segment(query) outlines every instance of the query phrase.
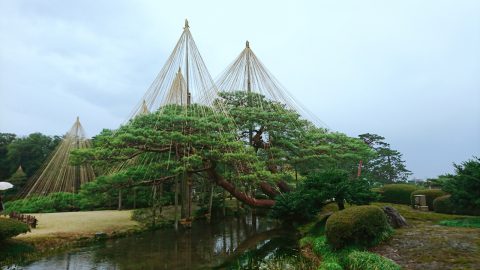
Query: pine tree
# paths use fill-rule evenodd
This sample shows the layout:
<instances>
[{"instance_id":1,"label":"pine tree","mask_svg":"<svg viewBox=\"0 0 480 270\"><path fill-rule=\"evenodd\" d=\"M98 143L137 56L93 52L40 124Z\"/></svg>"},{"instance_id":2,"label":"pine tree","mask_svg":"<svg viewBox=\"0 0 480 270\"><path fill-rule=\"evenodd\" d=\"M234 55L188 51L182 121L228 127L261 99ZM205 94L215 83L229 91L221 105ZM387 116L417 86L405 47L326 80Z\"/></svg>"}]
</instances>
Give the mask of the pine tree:
<instances>
[{"instance_id":1,"label":"pine tree","mask_svg":"<svg viewBox=\"0 0 480 270\"><path fill-rule=\"evenodd\" d=\"M358 136L375 152L374 157L366 161L364 165L363 175L368 179L379 182L386 183L390 183L404 181L412 174L406 167L405 162L402 158L402 155L399 151L391 149L389 144L385 142L385 138L376 134L365 133Z\"/></svg>"}]
</instances>

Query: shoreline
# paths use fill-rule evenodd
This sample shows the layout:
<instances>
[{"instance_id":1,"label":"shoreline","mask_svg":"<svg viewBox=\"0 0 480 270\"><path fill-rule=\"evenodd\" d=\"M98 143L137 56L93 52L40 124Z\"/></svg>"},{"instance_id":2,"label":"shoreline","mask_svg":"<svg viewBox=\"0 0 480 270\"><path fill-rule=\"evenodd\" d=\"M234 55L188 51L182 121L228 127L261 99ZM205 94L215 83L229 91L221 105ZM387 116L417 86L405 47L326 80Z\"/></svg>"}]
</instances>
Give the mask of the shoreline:
<instances>
[{"instance_id":1,"label":"shoreline","mask_svg":"<svg viewBox=\"0 0 480 270\"><path fill-rule=\"evenodd\" d=\"M17 265L24 265L47 256L56 254L63 251L81 247L99 241L117 238L148 231L148 227L143 226L138 222L131 219L133 210L102 210L100 211L66 212L50 213L41 213L33 214L39 221L37 228L28 233L19 235L5 241L0 248L0 267L7 267Z\"/></svg>"}]
</instances>

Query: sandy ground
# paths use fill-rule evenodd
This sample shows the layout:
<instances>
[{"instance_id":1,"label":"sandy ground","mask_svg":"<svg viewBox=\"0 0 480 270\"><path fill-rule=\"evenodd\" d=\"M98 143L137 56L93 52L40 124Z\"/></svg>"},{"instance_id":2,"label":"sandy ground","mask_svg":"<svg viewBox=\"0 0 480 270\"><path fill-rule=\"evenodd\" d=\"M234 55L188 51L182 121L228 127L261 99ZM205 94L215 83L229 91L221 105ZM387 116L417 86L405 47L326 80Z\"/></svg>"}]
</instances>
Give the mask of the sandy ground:
<instances>
[{"instance_id":1,"label":"sandy ground","mask_svg":"<svg viewBox=\"0 0 480 270\"><path fill-rule=\"evenodd\" d=\"M24 239L48 236L63 235L92 235L98 232L110 233L116 231L126 231L130 229L133 229L139 226L138 222L131 220L132 210L126 210L122 211L114 210L106 210L102 211L71 212L51 213L30 214L38 218L38 225L36 229L32 229L29 233L20 235L14 238L24 240Z\"/></svg>"}]
</instances>

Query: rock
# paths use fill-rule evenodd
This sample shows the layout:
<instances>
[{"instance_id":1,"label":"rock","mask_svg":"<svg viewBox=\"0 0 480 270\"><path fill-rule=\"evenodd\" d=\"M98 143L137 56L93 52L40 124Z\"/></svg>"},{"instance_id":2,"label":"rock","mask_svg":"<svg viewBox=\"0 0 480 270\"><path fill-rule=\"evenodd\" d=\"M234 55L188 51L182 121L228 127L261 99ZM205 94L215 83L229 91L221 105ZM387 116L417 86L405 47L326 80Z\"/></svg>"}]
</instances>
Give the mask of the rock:
<instances>
[{"instance_id":1,"label":"rock","mask_svg":"<svg viewBox=\"0 0 480 270\"><path fill-rule=\"evenodd\" d=\"M391 206L385 206L381 208L386 215L389 223L393 228L400 228L406 226L408 226L408 224L406 220L396 209Z\"/></svg>"},{"instance_id":2,"label":"rock","mask_svg":"<svg viewBox=\"0 0 480 270\"><path fill-rule=\"evenodd\" d=\"M98 239L103 239L107 237L107 234L104 232L96 232L95 234L95 238Z\"/></svg>"}]
</instances>

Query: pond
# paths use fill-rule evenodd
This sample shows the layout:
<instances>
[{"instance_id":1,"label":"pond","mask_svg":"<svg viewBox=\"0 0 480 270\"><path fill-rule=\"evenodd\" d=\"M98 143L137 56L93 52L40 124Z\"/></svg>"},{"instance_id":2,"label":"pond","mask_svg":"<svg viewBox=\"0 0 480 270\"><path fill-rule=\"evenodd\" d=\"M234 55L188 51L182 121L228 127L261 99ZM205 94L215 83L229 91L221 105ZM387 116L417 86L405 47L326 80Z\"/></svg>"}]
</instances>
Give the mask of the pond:
<instances>
[{"instance_id":1,"label":"pond","mask_svg":"<svg viewBox=\"0 0 480 270\"><path fill-rule=\"evenodd\" d=\"M138 234L122 238L103 241L92 245L46 258L15 269L239 269L267 269L276 260L283 260L288 257L287 269L298 258L297 239L294 234L295 230L282 228L275 222L267 218L249 215L237 218L230 218L210 224L205 221L195 221L191 229L175 231L174 229L166 229Z\"/></svg>"}]
</instances>

